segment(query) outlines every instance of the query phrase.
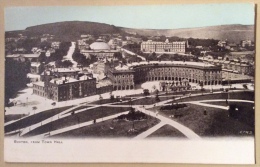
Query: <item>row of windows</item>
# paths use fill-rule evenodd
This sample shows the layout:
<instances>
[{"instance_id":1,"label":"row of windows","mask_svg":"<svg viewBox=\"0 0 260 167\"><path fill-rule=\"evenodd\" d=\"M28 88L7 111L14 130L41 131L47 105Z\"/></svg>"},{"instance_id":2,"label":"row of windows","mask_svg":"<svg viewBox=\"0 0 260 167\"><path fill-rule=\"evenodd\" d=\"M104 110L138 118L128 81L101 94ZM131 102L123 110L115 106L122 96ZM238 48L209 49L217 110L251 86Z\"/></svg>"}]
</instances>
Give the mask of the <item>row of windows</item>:
<instances>
[{"instance_id":1,"label":"row of windows","mask_svg":"<svg viewBox=\"0 0 260 167\"><path fill-rule=\"evenodd\" d=\"M147 46L143 46L142 48L185 48L185 45L145 45Z\"/></svg>"},{"instance_id":2,"label":"row of windows","mask_svg":"<svg viewBox=\"0 0 260 167\"><path fill-rule=\"evenodd\" d=\"M115 78L133 78L133 75L129 75L125 74L127 75L115 75Z\"/></svg>"},{"instance_id":3,"label":"row of windows","mask_svg":"<svg viewBox=\"0 0 260 167\"><path fill-rule=\"evenodd\" d=\"M41 91L35 90L33 90L33 93L41 96L45 96L45 93Z\"/></svg>"}]
</instances>

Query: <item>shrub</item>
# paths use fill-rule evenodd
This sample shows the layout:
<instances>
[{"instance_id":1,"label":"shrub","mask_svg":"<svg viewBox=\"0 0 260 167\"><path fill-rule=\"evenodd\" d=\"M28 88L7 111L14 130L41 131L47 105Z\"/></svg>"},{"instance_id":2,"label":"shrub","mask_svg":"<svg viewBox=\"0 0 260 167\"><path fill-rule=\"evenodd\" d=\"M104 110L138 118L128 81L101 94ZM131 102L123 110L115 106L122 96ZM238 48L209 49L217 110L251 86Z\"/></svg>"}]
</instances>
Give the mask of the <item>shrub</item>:
<instances>
[{"instance_id":1,"label":"shrub","mask_svg":"<svg viewBox=\"0 0 260 167\"><path fill-rule=\"evenodd\" d=\"M185 104L175 104L173 105L162 106L160 109L161 110L171 110L173 109L178 110L176 109L187 107L187 105Z\"/></svg>"}]
</instances>

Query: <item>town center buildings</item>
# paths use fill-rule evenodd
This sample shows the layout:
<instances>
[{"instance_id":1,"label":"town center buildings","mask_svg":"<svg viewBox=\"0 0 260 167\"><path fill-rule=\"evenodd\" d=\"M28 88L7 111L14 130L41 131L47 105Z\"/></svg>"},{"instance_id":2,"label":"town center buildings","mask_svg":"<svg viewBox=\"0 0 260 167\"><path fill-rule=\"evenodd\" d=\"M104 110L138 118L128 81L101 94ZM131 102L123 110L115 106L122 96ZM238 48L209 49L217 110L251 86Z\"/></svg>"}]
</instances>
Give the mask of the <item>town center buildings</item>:
<instances>
[{"instance_id":1,"label":"town center buildings","mask_svg":"<svg viewBox=\"0 0 260 167\"><path fill-rule=\"evenodd\" d=\"M108 76L112 81L114 90L123 90L134 89L136 84L140 84L149 81L158 81L160 80L177 81L176 84L186 81L194 83L203 83L203 85L218 85L222 83L222 79L221 66L215 66L210 64L206 64L199 62L191 62L169 61L153 61L149 62L145 62L135 63L124 65L119 66L109 71Z\"/></svg>"},{"instance_id":2,"label":"town center buildings","mask_svg":"<svg viewBox=\"0 0 260 167\"><path fill-rule=\"evenodd\" d=\"M152 61L150 62L145 62L133 63L125 65L120 65L114 68L109 69L106 79L98 82L91 74L82 73L81 71L73 70L69 71L59 69L51 71L45 71L41 78L42 82L37 82L33 84L33 92L38 95L58 101L70 100L73 99L108 92L115 90L128 90L135 89L135 85L148 81L157 81L161 80L166 81L172 81L176 86L184 82L203 83L203 85L217 85L222 83L221 67L199 62L164 61Z\"/></svg>"}]
</instances>

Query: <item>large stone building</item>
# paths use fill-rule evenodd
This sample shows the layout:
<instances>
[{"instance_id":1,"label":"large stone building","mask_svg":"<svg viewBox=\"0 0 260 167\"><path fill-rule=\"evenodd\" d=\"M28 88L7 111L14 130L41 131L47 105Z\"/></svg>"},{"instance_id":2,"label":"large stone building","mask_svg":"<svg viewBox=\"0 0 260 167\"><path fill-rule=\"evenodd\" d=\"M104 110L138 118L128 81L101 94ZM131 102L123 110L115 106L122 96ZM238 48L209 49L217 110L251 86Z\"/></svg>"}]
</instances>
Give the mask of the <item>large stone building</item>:
<instances>
[{"instance_id":1,"label":"large stone building","mask_svg":"<svg viewBox=\"0 0 260 167\"><path fill-rule=\"evenodd\" d=\"M202 83L205 85L216 85L221 84L222 80L221 67L203 63L195 62L163 61L160 62L156 61L152 61L150 62L145 62L135 63L129 64L125 66L119 66L114 69L110 69L109 77L112 81L114 90L123 90L134 89L135 84L140 84L147 81L168 80L181 82L186 81L194 83Z\"/></svg>"},{"instance_id":2,"label":"large stone building","mask_svg":"<svg viewBox=\"0 0 260 167\"><path fill-rule=\"evenodd\" d=\"M186 41L183 41L169 42L168 39L164 42L157 42L150 40L141 43L141 51L144 52L148 52L163 53L167 52L178 53L185 53L186 51L187 44Z\"/></svg>"},{"instance_id":3,"label":"large stone building","mask_svg":"<svg viewBox=\"0 0 260 167\"><path fill-rule=\"evenodd\" d=\"M94 95L96 94L96 79L87 75L77 76L77 78L67 77L62 77L58 78L50 73L46 74L46 76L45 76L43 81L33 83L33 93L37 95L51 99L55 101L63 101L70 100L87 96Z\"/></svg>"},{"instance_id":4,"label":"large stone building","mask_svg":"<svg viewBox=\"0 0 260 167\"><path fill-rule=\"evenodd\" d=\"M252 65L249 63L244 61L240 61L236 59L231 60L223 59L214 59L208 56L209 57L205 57L199 58L203 61L207 63L209 63L213 65L221 66L222 68L222 70L228 71L245 75L252 73L253 69L254 70Z\"/></svg>"}]
</instances>

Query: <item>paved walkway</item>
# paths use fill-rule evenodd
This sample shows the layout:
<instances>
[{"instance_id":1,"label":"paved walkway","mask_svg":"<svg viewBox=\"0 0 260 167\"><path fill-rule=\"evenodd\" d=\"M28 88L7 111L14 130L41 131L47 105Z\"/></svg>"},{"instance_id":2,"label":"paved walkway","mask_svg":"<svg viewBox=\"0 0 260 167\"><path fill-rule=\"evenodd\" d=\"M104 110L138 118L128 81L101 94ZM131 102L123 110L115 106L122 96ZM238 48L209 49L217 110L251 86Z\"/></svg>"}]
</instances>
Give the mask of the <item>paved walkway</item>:
<instances>
[{"instance_id":1,"label":"paved walkway","mask_svg":"<svg viewBox=\"0 0 260 167\"><path fill-rule=\"evenodd\" d=\"M153 116L159 119L159 121L160 119L162 124L166 124L170 125L181 132L182 133L188 138L191 139L200 139L199 135L197 135L197 134L187 127L171 119L167 118L166 117L161 115L157 113L151 112L153 111L147 110L145 109L140 107L136 107L138 110L142 112ZM145 134L140 134L138 138L145 137L145 136L150 134L156 131L158 127L155 127L155 128L149 131L149 130L143 133Z\"/></svg>"},{"instance_id":2,"label":"paved walkway","mask_svg":"<svg viewBox=\"0 0 260 167\"><path fill-rule=\"evenodd\" d=\"M198 102L186 102L188 103L197 105L202 106L216 108L227 110L228 110L229 107L227 106L223 106L210 104Z\"/></svg>"},{"instance_id":3,"label":"paved walkway","mask_svg":"<svg viewBox=\"0 0 260 167\"><path fill-rule=\"evenodd\" d=\"M89 121L82 123L70 126L60 129L55 130L48 133L41 134L33 137L38 138L48 137L56 135L67 132L69 131L78 129L84 127L88 126L93 124L93 120L91 121ZM96 118L96 123L97 123L108 120L113 119L123 114L126 114L130 111L125 111L127 112L124 112L108 116L97 119Z\"/></svg>"},{"instance_id":4,"label":"paved walkway","mask_svg":"<svg viewBox=\"0 0 260 167\"><path fill-rule=\"evenodd\" d=\"M144 61L146 61L146 59L144 57L134 53L134 52L128 50L123 48L120 49L131 55L135 55L140 58Z\"/></svg>"},{"instance_id":5,"label":"paved walkway","mask_svg":"<svg viewBox=\"0 0 260 167\"><path fill-rule=\"evenodd\" d=\"M140 134L133 138L136 139L143 139L150 135L160 128L166 124L164 122L160 122L160 123L156 125L151 128Z\"/></svg>"}]
</instances>

